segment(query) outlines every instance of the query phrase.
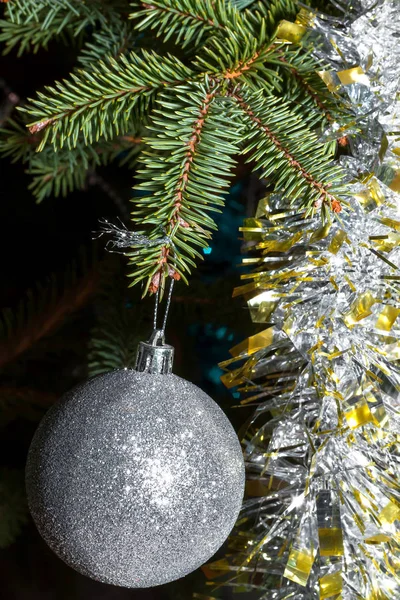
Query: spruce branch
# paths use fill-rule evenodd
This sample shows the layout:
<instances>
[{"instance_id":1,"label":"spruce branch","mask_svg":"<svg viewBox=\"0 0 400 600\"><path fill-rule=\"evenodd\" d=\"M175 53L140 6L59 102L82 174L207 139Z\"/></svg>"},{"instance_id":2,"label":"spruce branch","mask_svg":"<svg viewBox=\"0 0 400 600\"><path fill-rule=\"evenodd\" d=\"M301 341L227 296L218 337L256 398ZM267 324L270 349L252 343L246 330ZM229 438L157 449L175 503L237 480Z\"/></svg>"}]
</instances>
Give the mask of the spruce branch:
<instances>
[{"instance_id":1,"label":"spruce branch","mask_svg":"<svg viewBox=\"0 0 400 600\"><path fill-rule=\"evenodd\" d=\"M326 85L319 75L327 66L313 57L310 50L306 51L303 46L304 42L296 49L291 48L279 51L279 59L282 64L280 71L285 82L285 89L287 93L288 101L290 101L290 96L297 96L296 104L301 106L304 117L317 122L320 127L340 120L344 128L351 121L354 127L354 119L343 98L339 98L328 90ZM303 108L301 97L306 101L308 97L313 102L308 104L307 109Z\"/></svg>"},{"instance_id":2,"label":"spruce branch","mask_svg":"<svg viewBox=\"0 0 400 600\"><path fill-rule=\"evenodd\" d=\"M244 151L250 154L250 158L261 171L263 177L269 177L274 181L276 190L286 194L292 202L301 197L301 204L306 210L306 214L310 214L317 208L321 208L323 219L330 219L330 212L340 212L348 189L343 183L343 174L340 168L332 164L330 157L325 153L324 144L319 142L317 136L301 121L301 115L291 111L289 106L272 97L266 98L261 94L250 93L238 87L229 93L242 109L248 125Z\"/></svg>"},{"instance_id":3,"label":"spruce branch","mask_svg":"<svg viewBox=\"0 0 400 600\"><path fill-rule=\"evenodd\" d=\"M175 0L152 0L148 2L137 0L130 5L137 10L130 14L130 19L141 19L134 27L140 31L149 28L156 31L156 36L162 36L165 42L173 37L183 48L197 46L210 34L218 34L226 28L234 30L242 25L242 17L233 5L222 0Z\"/></svg>"},{"instance_id":4,"label":"spruce branch","mask_svg":"<svg viewBox=\"0 0 400 600\"><path fill-rule=\"evenodd\" d=\"M81 156L74 155L61 162L57 155L53 153L53 164L49 163L43 156L35 156L32 160L28 170L29 174L33 175L33 179L28 187L39 202L52 195L56 197L60 195L64 197L75 189L82 189L85 183L88 166L85 155L81 161Z\"/></svg>"},{"instance_id":5,"label":"spruce branch","mask_svg":"<svg viewBox=\"0 0 400 600\"><path fill-rule=\"evenodd\" d=\"M78 57L78 62L86 69L90 69L100 61L110 57L116 59L122 54L128 54L133 48L137 36L133 30L129 28L128 24L120 20L114 20L105 26L98 31L93 33L92 37L84 45Z\"/></svg>"},{"instance_id":6,"label":"spruce branch","mask_svg":"<svg viewBox=\"0 0 400 600\"><path fill-rule=\"evenodd\" d=\"M28 186L38 203L50 196L60 196L65 197L75 189L84 189L87 182L87 176L92 174L96 167L108 164L116 159L120 165L127 164L132 168L142 147L141 138L133 135L122 135L110 141L100 140L94 146L78 144L74 149L63 148L57 152L50 150L33 155L25 172L33 176L32 183Z\"/></svg>"},{"instance_id":7,"label":"spruce branch","mask_svg":"<svg viewBox=\"0 0 400 600\"><path fill-rule=\"evenodd\" d=\"M296 68L292 63L289 67L290 72L293 76L298 84L313 101L318 108L323 114L328 122L332 122L334 119L331 113L331 109L327 105L322 98L327 95L320 92L326 92L321 84L317 93L316 87L319 82L323 83L319 76L312 72L308 71L302 74L301 70ZM280 55L280 60L286 65L288 61L284 55ZM313 83L311 83L311 77L314 79Z\"/></svg>"},{"instance_id":8,"label":"spruce branch","mask_svg":"<svg viewBox=\"0 0 400 600\"><path fill-rule=\"evenodd\" d=\"M63 322L66 317L84 305L94 292L98 278L97 272L93 269L81 277L77 277L76 269L74 265L65 273L63 288L54 276L45 286L39 286L34 290L30 290L27 295L18 305L15 309L4 309L0 315L0 369L17 358L43 337L48 335ZM82 269L87 268L85 255L82 259Z\"/></svg>"},{"instance_id":9,"label":"spruce branch","mask_svg":"<svg viewBox=\"0 0 400 600\"><path fill-rule=\"evenodd\" d=\"M74 0L37 0L33 2L26 0L14 0L7 4L5 13L6 19L0 21L0 40L6 44L6 53L18 46L18 56L27 51L37 52L40 47L47 48L49 42L55 38L65 38L66 34L70 39L78 37L91 27L95 26L99 23L106 25L107 21L118 16L118 8L121 8L121 2L109 3L98 0L89 0L85 2Z\"/></svg>"},{"instance_id":10,"label":"spruce branch","mask_svg":"<svg viewBox=\"0 0 400 600\"><path fill-rule=\"evenodd\" d=\"M95 305L95 311L97 315L97 322L91 333L91 340L89 345L88 362L89 376L94 376L117 369L130 368L134 367L138 343L147 332L141 330L145 321L145 307L136 295L128 294L124 270L119 260L116 265L112 262L105 264L100 273L100 289Z\"/></svg>"},{"instance_id":11,"label":"spruce branch","mask_svg":"<svg viewBox=\"0 0 400 600\"><path fill-rule=\"evenodd\" d=\"M161 229L170 237L170 243L155 247L139 249L130 254L130 264L136 268L132 273L133 284L145 279L145 291L155 292L167 276L186 280L185 276L195 264L194 259L203 257L194 247L205 247L215 224L207 212L218 210L224 203L222 194L228 185L240 137L240 126L237 119L238 113L230 99L219 97L220 86L206 76L204 82L182 86L161 95L158 107L155 111L151 129L153 136L146 141L151 150L143 154L144 169L139 171L139 176L143 181L137 187L147 195L136 201L137 208L134 213L134 220L138 225L150 228L149 238L157 238Z\"/></svg>"},{"instance_id":12,"label":"spruce branch","mask_svg":"<svg viewBox=\"0 0 400 600\"><path fill-rule=\"evenodd\" d=\"M231 0L231 2L234 6L240 10L242 10L249 7L251 5L255 4L256 0Z\"/></svg>"},{"instance_id":13,"label":"spruce branch","mask_svg":"<svg viewBox=\"0 0 400 600\"><path fill-rule=\"evenodd\" d=\"M184 49L191 49L203 46L206 39L217 37L222 40L230 33L236 33L238 37L247 40L250 34L257 39L266 35L272 37L281 19L295 18L296 12L296 4L291 0L272 0L267 4L261 1L244 3L228 2L224 0L157 0L153 1L135 0L131 6L136 9L129 17L139 21L134 28L141 30L151 29L155 31L157 36L162 36L165 42L172 39ZM257 4L242 12L238 10L249 4Z\"/></svg>"},{"instance_id":14,"label":"spruce branch","mask_svg":"<svg viewBox=\"0 0 400 600\"><path fill-rule=\"evenodd\" d=\"M11 157L13 162L21 160L27 164L26 173L32 176L32 182L28 186L38 203L50 196L64 196L76 189L83 189L86 184L88 174L92 174L97 167L116 161L121 165L126 164L132 167L136 164L137 157L142 147L142 140L135 124L131 120L127 125L128 129L125 133L110 140L101 139L93 145L84 145L78 142L75 148L69 149L65 147L55 152L52 147L48 145L39 155L36 151L41 142L42 136L40 132L33 135L17 121L9 119L5 127L0 128L0 154Z\"/></svg>"},{"instance_id":15,"label":"spruce branch","mask_svg":"<svg viewBox=\"0 0 400 600\"><path fill-rule=\"evenodd\" d=\"M292 0L278 0L232 3L225 0L135 0L130 7L134 29L121 20L121 9L107 19L99 20L91 41L87 42L79 59L86 67L48 89L22 110L33 120L29 124L35 143L21 140L21 131L15 132L0 150L27 161L34 177L31 188L38 199L56 193L64 194L84 184L87 172L121 154L118 149L127 141L141 138L141 132L130 128L132 121L145 125L151 116L150 136L144 140L148 146L141 159L143 166L139 173L141 197L133 216L139 235L145 235L158 242L145 247L131 247L130 257L132 284L142 282L145 291L155 292L167 277L186 279L215 227L209 213L223 205L223 196L237 152L242 149L266 177L293 202L299 198L306 216L321 207L323 219L328 219L346 203L347 187L343 184L341 170L330 163L337 142L323 143L318 141L321 129L344 112L343 107L325 87L317 72L321 65L302 44L295 46L277 38L276 33L280 20L295 17L296 6ZM163 56L143 49L133 52L128 48L139 43L138 29L145 33L156 28L164 41L174 41L174 53L183 55L182 61L174 55ZM138 145L132 143L128 161L133 165ZM33 157L33 148L43 153Z\"/></svg>"},{"instance_id":16,"label":"spruce branch","mask_svg":"<svg viewBox=\"0 0 400 600\"><path fill-rule=\"evenodd\" d=\"M228 82L235 80L257 89L262 85L267 90L281 90L280 82L281 78L277 73L275 64L279 64L279 55L277 51L277 44L268 37L265 31L260 32L260 36L256 38L248 34L228 31L225 39L211 38L208 43L196 57L195 64L198 69L209 75Z\"/></svg>"},{"instance_id":17,"label":"spruce branch","mask_svg":"<svg viewBox=\"0 0 400 600\"><path fill-rule=\"evenodd\" d=\"M295 19L298 11L297 3L292 0L269 0L267 3L262 0L239 0L236 2L232 2L239 10L243 11L243 15L251 29L254 36L258 37L259 31L264 30L272 38L275 33L280 21L284 19L291 21Z\"/></svg>"},{"instance_id":18,"label":"spruce branch","mask_svg":"<svg viewBox=\"0 0 400 600\"><path fill-rule=\"evenodd\" d=\"M44 130L44 136L38 148L39 152L49 139L55 149L62 148L65 144L69 148L75 147L81 135L85 144L91 144L101 137L108 139L125 131L128 120L134 118L141 122L149 105L159 90L169 85L176 85L193 77L193 72L177 59L170 56L161 57L153 52L143 51L140 56L132 52L129 56L122 56L102 62L90 71L81 71L76 74L71 74L71 79L56 83L54 87L46 87L47 94L39 93L39 99L30 100L31 104L21 109L36 119L30 123L30 130L33 134Z\"/></svg>"},{"instance_id":19,"label":"spruce branch","mask_svg":"<svg viewBox=\"0 0 400 600\"><path fill-rule=\"evenodd\" d=\"M31 135L24 126L24 123L10 117L0 129L0 153L1 155L10 157L13 163L20 161L26 162L32 155L40 141L39 135Z\"/></svg>"}]
</instances>

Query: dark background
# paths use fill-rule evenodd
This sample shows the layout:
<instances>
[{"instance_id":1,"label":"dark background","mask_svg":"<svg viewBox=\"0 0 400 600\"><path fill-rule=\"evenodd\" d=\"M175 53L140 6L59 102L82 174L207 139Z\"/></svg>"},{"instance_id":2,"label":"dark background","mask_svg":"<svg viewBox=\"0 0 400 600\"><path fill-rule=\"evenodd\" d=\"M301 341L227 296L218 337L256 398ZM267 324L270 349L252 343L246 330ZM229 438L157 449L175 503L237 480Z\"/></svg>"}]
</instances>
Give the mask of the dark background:
<instances>
[{"instance_id":1,"label":"dark background","mask_svg":"<svg viewBox=\"0 0 400 600\"><path fill-rule=\"evenodd\" d=\"M89 260L89 270L97 271L108 260L119 278L125 258L117 255L105 255L103 240L92 241L92 232L99 229L99 218L119 216L126 219L133 182L132 173L116 166L103 168L89 180L85 190L72 193L66 198L50 198L37 205L27 188L31 179L24 172L24 166L3 158L0 162L1 190L0 214L1 224L0 246L1 272L0 308L10 307L13 311L29 290L40 284L47 289L50 273L60 278L74 258L78 261L82 249L90 256L94 247L96 258ZM176 347L177 357L174 371L204 388L222 406L238 430L248 415L244 409L237 409L237 395L227 391L220 382L217 362L229 358L228 349L251 333L250 320L241 299L233 301L231 295L233 287L238 284L241 243L238 239L238 227L246 214L253 214L259 191L242 165L238 170L223 218L219 218L220 230L213 241L212 250L193 277L189 291L183 284L176 285L168 331L168 341ZM4 600L78 600L90 598L101 600L123 599L184 600L191 598L194 591L227 599L232 597L229 588L215 593L204 587L205 578L201 570L175 583L148 590L127 590L97 583L80 575L62 563L43 542L29 519L15 542L0 551L0 584ZM97 279L93 291L85 305L62 321L47 335L7 364L0 373L4 386L32 387L53 399L87 376L87 355L92 331L99 314L97 296L101 285ZM74 63L73 49L51 44L49 50L17 58L15 52L0 58L0 116L5 117L15 103L20 103L41 87L67 75ZM40 414L33 418L18 412L1 431L0 452L1 467L23 470L28 447ZM140 335L146 336L151 328L152 301L148 300L139 308L139 294L128 290L122 300L132 313L131 320Z\"/></svg>"}]
</instances>

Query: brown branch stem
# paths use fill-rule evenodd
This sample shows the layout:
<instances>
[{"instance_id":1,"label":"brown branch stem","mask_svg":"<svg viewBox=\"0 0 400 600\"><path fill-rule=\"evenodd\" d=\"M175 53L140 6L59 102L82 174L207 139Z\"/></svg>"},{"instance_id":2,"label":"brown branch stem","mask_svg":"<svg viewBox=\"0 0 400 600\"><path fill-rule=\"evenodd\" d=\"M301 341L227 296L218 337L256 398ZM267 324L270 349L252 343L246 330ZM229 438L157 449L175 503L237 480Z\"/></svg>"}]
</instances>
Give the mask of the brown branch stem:
<instances>
[{"instance_id":1,"label":"brown branch stem","mask_svg":"<svg viewBox=\"0 0 400 600\"><path fill-rule=\"evenodd\" d=\"M257 52L247 61L243 61L242 63L239 63L234 71L229 71L229 70L224 74L224 78L227 79L234 79L242 75L245 71L249 70L251 66L257 59L260 55L260 54L261 53Z\"/></svg>"},{"instance_id":2,"label":"brown branch stem","mask_svg":"<svg viewBox=\"0 0 400 600\"><path fill-rule=\"evenodd\" d=\"M69 110L64 111L60 114L36 123L29 127L29 131L33 134L43 130L49 125L62 118L69 117L76 111L86 108L90 108L93 103L98 101L93 99L86 103L80 104ZM163 81L158 83L156 87L152 86L140 86L119 92L115 93L111 99L108 95L104 100L105 101L113 100L128 95L140 92L149 91L169 85L174 86L187 83L187 80L179 80L175 81Z\"/></svg>"},{"instance_id":3,"label":"brown branch stem","mask_svg":"<svg viewBox=\"0 0 400 600\"><path fill-rule=\"evenodd\" d=\"M174 208L166 228L167 232L171 233L174 228L177 224L183 227L189 227L188 223L182 219L180 215L183 199L189 180L189 176L205 122L208 113L212 102L217 93L217 88L206 94L200 107L198 117L193 124L191 135L187 143L188 148L186 153L186 157L182 168L182 172L179 178L175 189ZM149 289L151 293L157 292L161 281L161 274L165 263L167 263L170 252L169 246L162 246L160 253L159 263L160 267L152 277ZM169 274L171 278L179 279L178 273L171 267L169 267Z\"/></svg>"}]
</instances>

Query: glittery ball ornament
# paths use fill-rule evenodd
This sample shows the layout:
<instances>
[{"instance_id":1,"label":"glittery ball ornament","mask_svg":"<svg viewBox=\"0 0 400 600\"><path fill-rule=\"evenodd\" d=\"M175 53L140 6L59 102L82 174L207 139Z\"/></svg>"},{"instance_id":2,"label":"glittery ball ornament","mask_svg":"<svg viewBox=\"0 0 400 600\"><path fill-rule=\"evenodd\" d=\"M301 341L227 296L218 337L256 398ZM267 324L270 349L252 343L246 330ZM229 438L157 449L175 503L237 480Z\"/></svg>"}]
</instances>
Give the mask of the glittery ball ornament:
<instances>
[{"instance_id":1,"label":"glittery ball ornament","mask_svg":"<svg viewBox=\"0 0 400 600\"><path fill-rule=\"evenodd\" d=\"M240 444L231 424L216 403L198 387L170 372L173 350L158 339L141 345L136 370L118 370L92 379L68 393L46 414L35 435L29 452L26 475L28 502L32 516L42 536L58 556L78 571L98 581L130 588L155 586L181 578L207 561L223 543L232 529L241 507L244 488L244 465Z\"/></svg>"}]
</instances>

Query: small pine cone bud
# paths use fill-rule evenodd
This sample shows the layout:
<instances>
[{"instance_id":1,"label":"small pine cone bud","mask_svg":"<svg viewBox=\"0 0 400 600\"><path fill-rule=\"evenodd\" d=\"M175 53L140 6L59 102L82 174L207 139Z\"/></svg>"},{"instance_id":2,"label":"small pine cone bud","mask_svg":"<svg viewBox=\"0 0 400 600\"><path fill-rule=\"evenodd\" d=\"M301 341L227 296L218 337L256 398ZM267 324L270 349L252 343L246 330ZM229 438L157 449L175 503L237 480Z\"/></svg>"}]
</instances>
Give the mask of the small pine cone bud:
<instances>
[{"instance_id":1,"label":"small pine cone bud","mask_svg":"<svg viewBox=\"0 0 400 600\"><path fill-rule=\"evenodd\" d=\"M181 278L180 274L173 268L174 267L168 266L168 275L172 278L177 281L181 279Z\"/></svg>"},{"instance_id":2,"label":"small pine cone bud","mask_svg":"<svg viewBox=\"0 0 400 600\"><path fill-rule=\"evenodd\" d=\"M49 119L42 121L33 125L30 127L29 128L30 133L34 134L42 130L54 121L54 119Z\"/></svg>"},{"instance_id":3,"label":"small pine cone bud","mask_svg":"<svg viewBox=\"0 0 400 600\"><path fill-rule=\"evenodd\" d=\"M190 227L189 223L185 221L185 220L180 217L179 217L178 221L180 226L185 227L183 228L188 228Z\"/></svg>"},{"instance_id":4,"label":"small pine cone bud","mask_svg":"<svg viewBox=\"0 0 400 600\"><path fill-rule=\"evenodd\" d=\"M158 272L153 275L151 281L149 288L149 292L153 294L157 292L160 286L161 276L161 274L159 270Z\"/></svg>"}]
</instances>

